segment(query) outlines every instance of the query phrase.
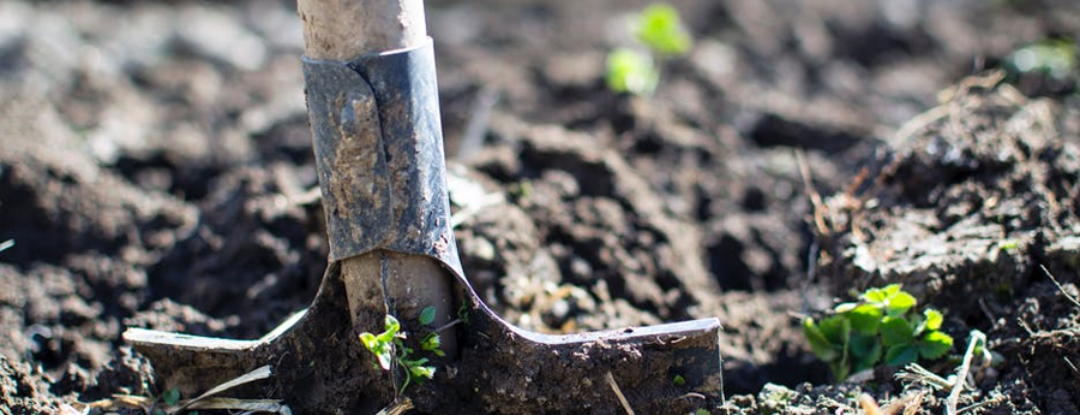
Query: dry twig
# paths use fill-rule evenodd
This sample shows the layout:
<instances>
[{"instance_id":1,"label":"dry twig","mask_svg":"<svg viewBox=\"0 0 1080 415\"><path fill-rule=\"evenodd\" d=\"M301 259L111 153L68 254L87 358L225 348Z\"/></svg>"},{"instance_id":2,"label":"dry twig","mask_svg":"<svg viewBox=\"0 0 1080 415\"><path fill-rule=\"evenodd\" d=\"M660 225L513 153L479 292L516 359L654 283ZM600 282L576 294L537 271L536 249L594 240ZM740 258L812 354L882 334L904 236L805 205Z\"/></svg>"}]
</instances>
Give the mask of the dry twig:
<instances>
[{"instance_id":1,"label":"dry twig","mask_svg":"<svg viewBox=\"0 0 1080 415\"><path fill-rule=\"evenodd\" d=\"M178 413L205 399L238 386L246 384L251 382L268 378L272 375L272 366L266 365L212 388L198 397L187 401L175 409L167 412L170 414Z\"/></svg>"},{"instance_id":2,"label":"dry twig","mask_svg":"<svg viewBox=\"0 0 1080 415\"><path fill-rule=\"evenodd\" d=\"M610 371L606 373L606 379L615 394L628 415L635 415L635 413L629 404L623 393L615 381L613 376Z\"/></svg>"},{"instance_id":3,"label":"dry twig","mask_svg":"<svg viewBox=\"0 0 1080 415\"><path fill-rule=\"evenodd\" d=\"M1075 298L1067 293L1064 288L1056 278L1050 273L1046 267L1041 264L1039 266L1042 270L1051 280L1057 287L1062 294L1064 296L1070 301L1078 307L1080 307L1080 301Z\"/></svg>"},{"instance_id":4,"label":"dry twig","mask_svg":"<svg viewBox=\"0 0 1080 415\"><path fill-rule=\"evenodd\" d=\"M957 407L960 395L964 387L975 351L979 344L985 344L986 340L986 336L981 332L975 329L971 333L971 337L961 365L957 372L952 389L946 401L946 415L958 415Z\"/></svg>"},{"instance_id":5,"label":"dry twig","mask_svg":"<svg viewBox=\"0 0 1080 415\"><path fill-rule=\"evenodd\" d=\"M404 398L397 400L387 407L378 412L376 415L400 415L414 408L414 407L411 401L408 397L404 397Z\"/></svg>"},{"instance_id":6,"label":"dry twig","mask_svg":"<svg viewBox=\"0 0 1080 415\"><path fill-rule=\"evenodd\" d=\"M866 414L867 415L883 415L881 410L875 400L871 395L865 393L861 393L858 398L858 402Z\"/></svg>"},{"instance_id":7,"label":"dry twig","mask_svg":"<svg viewBox=\"0 0 1080 415\"><path fill-rule=\"evenodd\" d=\"M832 235L831 230L826 223L825 217L827 213L827 207L824 203L820 194L813 185L812 173L805 158L805 152L801 149L796 149L794 154L804 185L805 191L809 196L813 209L813 222L820 235Z\"/></svg>"}]
</instances>

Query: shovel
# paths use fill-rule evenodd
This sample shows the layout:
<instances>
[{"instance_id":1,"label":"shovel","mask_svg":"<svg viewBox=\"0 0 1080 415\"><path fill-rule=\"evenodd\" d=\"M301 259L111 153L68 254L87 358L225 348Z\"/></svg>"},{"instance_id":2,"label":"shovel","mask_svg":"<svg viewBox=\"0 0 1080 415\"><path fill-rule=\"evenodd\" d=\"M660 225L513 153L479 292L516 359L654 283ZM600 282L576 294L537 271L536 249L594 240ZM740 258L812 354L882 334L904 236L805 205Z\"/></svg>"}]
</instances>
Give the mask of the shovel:
<instances>
[{"instance_id":1,"label":"shovel","mask_svg":"<svg viewBox=\"0 0 1080 415\"><path fill-rule=\"evenodd\" d=\"M407 401L422 413L455 414L629 413L682 414L718 405L722 393L721 360L718 348L720 323L714 318L662 325L566 335L546 335L523 330L502 320L485 305L464 276L451 230L432 41L426 34L422 0L300 0L297 7L304 26L305 52L303 63L310 121L330 248L330 261L313 304L258 340L222 339L130 328L122 336L153 363L159 384L190 397L266 364L274 368L271 378L230 391L241 397L281 399L299 414L373 413L396 402ZM382 333L387 316L395 317L406 336L392 353L410 352L435 372L421 383L398 358L382 363L360 343L359 333ZM441 341L438 354L423 348L423 333L437 333Z\"/></svg>"}]
</instances>

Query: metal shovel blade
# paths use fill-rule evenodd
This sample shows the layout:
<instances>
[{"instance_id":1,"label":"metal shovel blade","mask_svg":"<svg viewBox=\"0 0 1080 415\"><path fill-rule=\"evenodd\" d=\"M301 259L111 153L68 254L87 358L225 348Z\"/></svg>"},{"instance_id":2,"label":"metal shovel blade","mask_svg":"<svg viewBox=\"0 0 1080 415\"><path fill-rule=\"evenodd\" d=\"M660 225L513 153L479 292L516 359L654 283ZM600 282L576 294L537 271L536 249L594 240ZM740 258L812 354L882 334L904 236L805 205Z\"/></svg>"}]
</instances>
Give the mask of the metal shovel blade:
<instances>
[{"instance_id":1,"label":"metal shovel blade","mask_svg":"<svg viewBox=\"0 0 1080 415\"><path fill-rule=\"evenodd\" d=\"M485 306L467 284L460 280L457 288L466 300L465 323L457 324L458 346L456 359L432 358L437 371L434 379L412 386L406 392L418 409L426 413L455 414L622 413L612 381L638 413L681 414L717 403L722 384L718 339L719 321L714 319L568 335L547 335L526 331L506 323ZM379 368L373 355L362 348L350 318L339 265L329 267L313 307L295 316L259 340L229 340L137 329L126 330L123 338L152 361L158 381L167 389L178 388L184 396L195 396L210 387L264 365L273 366L273 377L236 392L240 397L281 399L297 413L373 413L396 398L398 384L393 376Z\"/></svg>"}]
</instances>

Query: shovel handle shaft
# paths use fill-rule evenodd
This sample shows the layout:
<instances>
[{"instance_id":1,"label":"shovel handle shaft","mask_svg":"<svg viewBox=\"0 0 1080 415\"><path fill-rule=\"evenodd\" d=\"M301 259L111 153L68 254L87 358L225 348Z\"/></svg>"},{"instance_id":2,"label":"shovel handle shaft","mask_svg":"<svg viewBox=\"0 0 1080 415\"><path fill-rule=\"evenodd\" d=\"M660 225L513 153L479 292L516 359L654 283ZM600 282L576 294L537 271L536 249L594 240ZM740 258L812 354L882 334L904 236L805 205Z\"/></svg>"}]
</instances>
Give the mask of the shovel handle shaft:
<instances>
[{"instance_id":1,"label":"shovel handle shaft","mask_svg":"<svg viewBox=\"0 0 1080 415\"><path fill-rule=\"evenodd\" d=\"M436 312L432 327L444 326L455 317L456 305L450 279L436 258L408 253L404 243L400 246L387 243L399 229L390 215L380 217L387 220L369 223L342 212L359 209L378 211L378 206L404 208L412 195L403 189L426 186L425 176L417 173L413 181L394 182L403 193L390 195L364 189L389 189L389 181L378 182L378 162L371 155L399 145L406 154L439 155L430 159L419 158L415 164L439 163L439 168L430 166L422 172L442 172L441 134L423 127L438 124L437 98L428 100L412 99L400 105L401 111L390 111L395 115L383 117L379 105L395 109L394 98L414 94L436 97L433 60L428 71L405 71L416 82L390 83L375 67L393 62L422 62L424 47L430 52L431 42L426 32L423 0L298 0L297 7L303 26L306 60L331 61L327 69L306 71L309 112L316 140L316 153L320 154L320 143L333 150L317 157L328 172L319 178L335 184L323 185L324 203L334 207L326 210L331 236L331 258L339 261L354 327L359 331L377 332L383 328L383 314L395 315L407 329L426 307L434 307ZM348 94L348 85L329 91L312 87L311 80L324 78L352 81L365 86ZM366 242L380 242L376 249L334 252L335 236L345 235L342 240L367 248ZM394 88L381 104L366 105L356 94L363 91L373 97L379 94L372 88ZM454 330L440 333L444 351L449 359L456 356L456 336ZM349 112L355 129L345 128L351 122L319 118ZM413 118L407 109L431 102L434 106ZM333 200L369 201L368 206L338 206ZM366 73L371 79L360 79L354 72L357 65L377 72ZM446 193L431 195L431 203L446 203ZM398 180L410 179L411 175L399 171ZM396 157L397 163L407 163L409 156ZM409 86L432 89L419 92L409 90ZM425 141L426 146L413 142L414 136ZM430 206L416 206L420 212L428 212ZM332 124L338 127L321 130L318 126ZM418 151L422 148L438 148L438 152ZM321 63L312 63L312 68L326 66ZM437 221L449 224L449 216ZM347 76L339 70L349 67ZM334 227L339 221L347 226ZM340 153L351 156L338 158ZM347 229L339 233L333 229Z\"/></svg>"},{"instance_id":2,"label":"shovel handle shaft","mask_svg":"<svg viewBox=\"0 0 1080 415\"><path fill-rule=\"evenodd\" d=\"M375 53L417 46L427 38L423 0L298 0L297 9L302 22L305 42L305 54L311 59L346 61L366 53Z\"/></svg>"}]
</instances>

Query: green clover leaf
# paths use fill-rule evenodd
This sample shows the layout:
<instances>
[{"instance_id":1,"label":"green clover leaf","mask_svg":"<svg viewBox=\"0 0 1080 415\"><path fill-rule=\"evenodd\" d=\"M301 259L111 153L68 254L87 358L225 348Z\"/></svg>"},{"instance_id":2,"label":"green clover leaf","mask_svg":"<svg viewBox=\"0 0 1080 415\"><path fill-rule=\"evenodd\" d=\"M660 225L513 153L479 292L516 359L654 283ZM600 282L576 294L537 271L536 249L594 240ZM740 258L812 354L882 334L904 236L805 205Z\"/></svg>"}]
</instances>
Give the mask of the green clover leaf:
<instances>
[{"instance_id":1,"label":"green clover leaf","mask_svg":"<svg viewBox=\"0 0 1080 415\"><path fill-rule=\"evenodd\" d=\"M931 360L937 359L945 355L953 347L953 338L947 334L937 331L930 331L917 342L918 354L923 358Z\"/></svg>"},{"instance_id":2,"label":"green clover leaf","mask_svg":"<svg viewBox=\"0 0 1080 415\"><path fill-rule=\"evenodd\" d=\"M885 358L885 363L894 366L902 366L916 361L918 354L917 348L910 344L901 344L897 345L891 346L886 353Z\"/></svg>"},{"instance_id":3,"label":"green clover leaf","mask_svg":"<svg viewBox=\"0 0 1080 415\"><path fill-rule=\"evenodd\" d=\"M877 333L883 317L883 313L881 309L871 304L862 304L857 306L847 313L848 317L851 321L852 328L857 331L864 334L872 335Z\"/></svg>"}]
</instances>

